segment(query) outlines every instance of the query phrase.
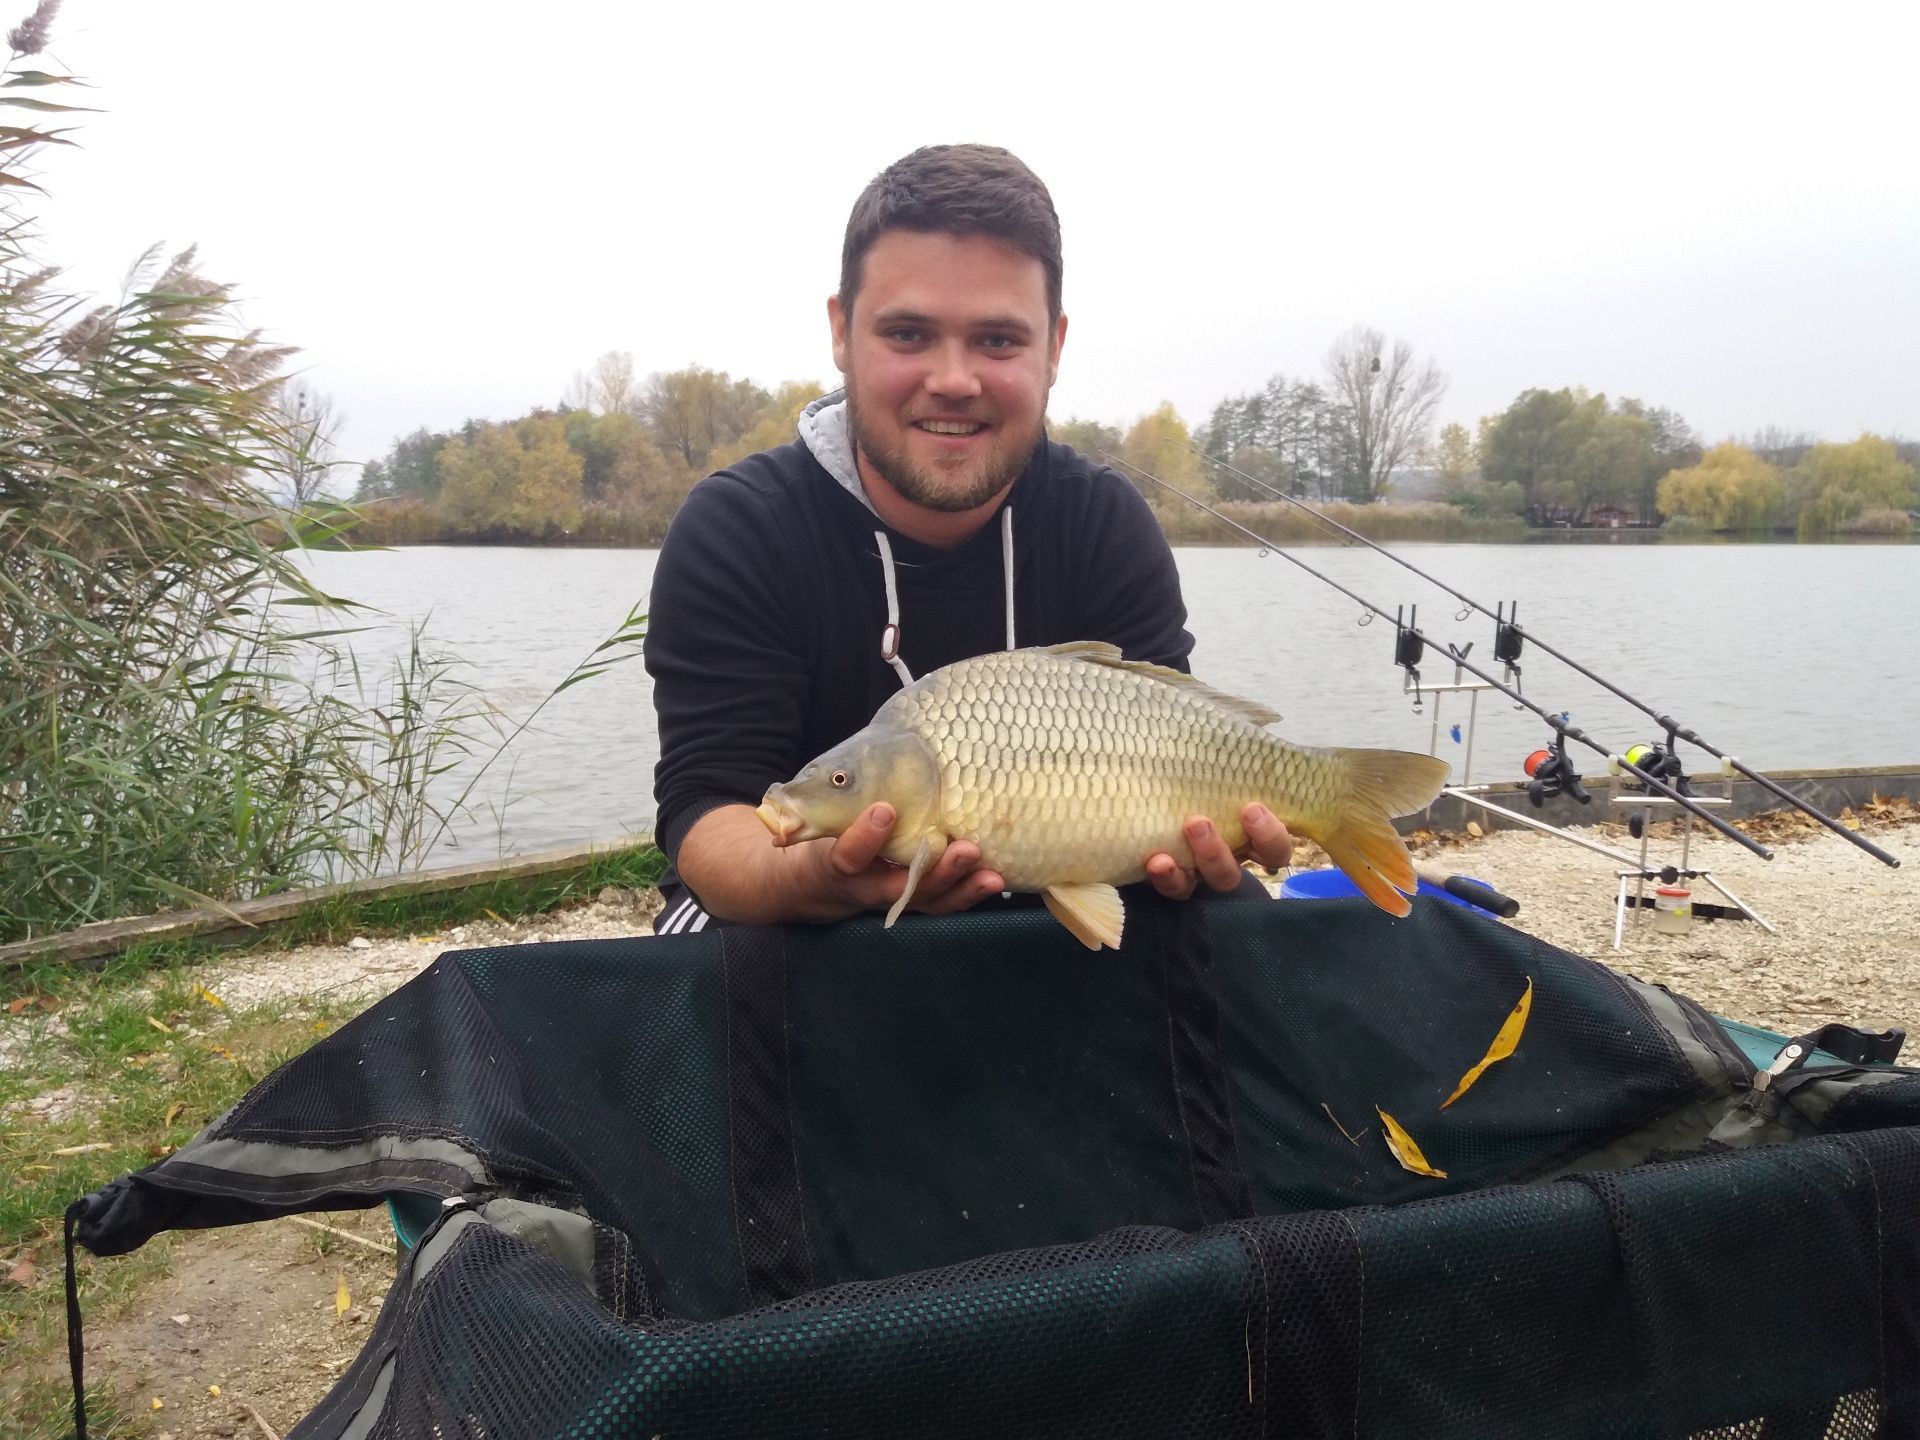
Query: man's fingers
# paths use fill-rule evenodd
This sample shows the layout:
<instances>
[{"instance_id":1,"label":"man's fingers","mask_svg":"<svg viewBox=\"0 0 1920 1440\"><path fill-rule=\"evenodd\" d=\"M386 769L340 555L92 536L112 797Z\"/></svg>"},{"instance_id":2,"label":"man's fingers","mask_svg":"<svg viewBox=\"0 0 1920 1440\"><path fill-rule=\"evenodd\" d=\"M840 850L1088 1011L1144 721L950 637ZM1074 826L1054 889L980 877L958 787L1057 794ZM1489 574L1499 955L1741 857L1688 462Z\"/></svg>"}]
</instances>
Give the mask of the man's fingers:
<instances>
[{"instance_id":1,"label":"man's fingers","mask_svg":"<svg viewBox=\"0 0 1920 1440\"><path fill-rule=\"evenodd\" d=\"M962 877L942 895L920 908L929 914L938 915L952 914L969 908L1005 890L1004 879L995 871L975 871Z\"/></svg>"},{"instance_id":2,"label":"man's fingers","mask_svg":"<svg viewBox=\"0 0 1920 1440\"><path fill-rule=\"evenodd\" d=\"M1244 808L1241 819L1253 857L1269 870L1285 870L1292 862L1293 840L1286 826L1263 805L1251 804Z\"/></svg>"},{"instance_id":3,"label":"man's fingers","mask_svg":"<svg viewBox=\"0 0 1920 1440\"><path fill-rule=\"evenodd\" d=\"M1171 855L1162 852L1148 858L1146 865L1146 878L1158 893L1170 899L1184 899L1190 896L1196 885L1196 873L1180 866Z\"/></svg>"},{"instance_id":4,"label":"man's fingers","mask_svg":"<svg viewBox=\"0 0 1920 1440\"><path fill-rule=\"evenodd\" d=\"M851 827L834 841L829 854L830 867L843 877L851 877L866 871L879 856L890 836L896 817L891 806L882 802L869 807Z\"/></svg>"},{"instance_id":5,"label":"man's fingers","mask_svg":"<svg viewBox=\"0 0 1920 1440\"><path fill-rule=\"evenodd\" d=\"M1213 890L1224 892L1234 890L1240 882L1240 868L1218 827L1207 817L1190 817L1183 826L1183 834L1193 852L1195 866L1201 878Z\"/></svg>"},{"instance_id":6,"label":"man's fingers","mask_svg":"<svg viewBox=\"0 0 1920 1440\"><path fill-rule=\"evenodd\" d=\"M937 898L977 869L981 857L977 846L967 842L957 842L948 846L940 859L922 879L916 893L930 900Z\"/></svg>"}]
</instances>

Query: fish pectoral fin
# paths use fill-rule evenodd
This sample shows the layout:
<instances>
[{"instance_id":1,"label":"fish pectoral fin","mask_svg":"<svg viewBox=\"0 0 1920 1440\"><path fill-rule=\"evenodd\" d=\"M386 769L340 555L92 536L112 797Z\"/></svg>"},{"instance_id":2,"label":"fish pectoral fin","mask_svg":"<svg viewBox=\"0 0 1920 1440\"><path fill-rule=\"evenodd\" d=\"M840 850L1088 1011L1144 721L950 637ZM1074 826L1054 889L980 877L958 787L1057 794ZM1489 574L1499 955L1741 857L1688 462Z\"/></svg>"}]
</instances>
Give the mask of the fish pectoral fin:
<instances>
[{"instance_id":1,"label":"fish pectoral fin","mask_svg":"<svg viewBox=\"0 0 1920 1440\"><path fill-rule=\"evenodd\" d=\"M926 868L933 853L933 838L929 836L922 839L909 865L905 886L900 896L888 911L883 928L891 928L908 905Z\"/></svg>"},{"instance_id":2,"label":"fish pectoral fin","mask_svg":"<svg viewBox=\"0 0 1920 1440\"><path fill-rule=\"evenodd\" d=\"M1051 913L1079 940L1090 949L1120 948L1124 919L1124 904L1116 888L1109 883L1050 886L1044 893L1044 902Z\"/></svg>"}]
</instances>

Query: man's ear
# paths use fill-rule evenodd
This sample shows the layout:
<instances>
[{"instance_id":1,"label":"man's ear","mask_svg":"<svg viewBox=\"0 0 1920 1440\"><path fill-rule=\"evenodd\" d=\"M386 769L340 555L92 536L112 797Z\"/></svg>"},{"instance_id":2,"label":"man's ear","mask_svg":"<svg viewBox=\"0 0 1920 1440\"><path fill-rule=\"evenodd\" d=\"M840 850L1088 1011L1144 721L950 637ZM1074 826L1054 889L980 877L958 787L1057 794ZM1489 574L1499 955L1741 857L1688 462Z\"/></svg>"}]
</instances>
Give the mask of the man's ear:
<instances>
[{"instance_id":1,"label":"man's ear","mask_svg":"<svg viewBox=\"0 0 1920 1440\"><path fill-rule=\"evenodd\" d=\"M1063 313L1058 317L1053 330L1050 348L1048 382L1049 388L1057 381L1058 367L1068 328L1068 317Z\"/></svg>"},{"instance_id":2,"label":"man's ear","mask_svg":"<svg viewBox=\"0 0 1920 1440\"><path fill-rule=\"evenodd\" d=\"M850 316L842 307L838 294L831 294L826 301L831 332L832 352L835 366L843 375L848 371L849 345L848 327Z\"/></svg>"}]
</instances>

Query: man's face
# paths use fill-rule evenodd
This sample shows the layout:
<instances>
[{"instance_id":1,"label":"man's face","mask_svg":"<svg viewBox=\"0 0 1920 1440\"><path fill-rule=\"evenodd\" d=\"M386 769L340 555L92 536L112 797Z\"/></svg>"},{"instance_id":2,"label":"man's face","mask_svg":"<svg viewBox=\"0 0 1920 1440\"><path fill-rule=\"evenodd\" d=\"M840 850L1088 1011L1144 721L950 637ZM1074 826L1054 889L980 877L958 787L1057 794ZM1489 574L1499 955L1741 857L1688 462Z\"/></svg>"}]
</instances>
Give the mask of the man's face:
<instances>
[{"instance_id":1,"label":"man's face","mask_svg":"<svg viewBox=\"0 0 1920 1440\"><path fill-rule=\"evenodd\" d=\"M834 296L829 301L835 363L845 377L852 431L868 485L877 477L914 505L946 513L975 509L993 499L1020 475L1040 435L1066 329L1066 318L1049 322L1045 270L1038 260L995 237L889 230L868 250L850 316Z\"/></svg>"}]
</instances>

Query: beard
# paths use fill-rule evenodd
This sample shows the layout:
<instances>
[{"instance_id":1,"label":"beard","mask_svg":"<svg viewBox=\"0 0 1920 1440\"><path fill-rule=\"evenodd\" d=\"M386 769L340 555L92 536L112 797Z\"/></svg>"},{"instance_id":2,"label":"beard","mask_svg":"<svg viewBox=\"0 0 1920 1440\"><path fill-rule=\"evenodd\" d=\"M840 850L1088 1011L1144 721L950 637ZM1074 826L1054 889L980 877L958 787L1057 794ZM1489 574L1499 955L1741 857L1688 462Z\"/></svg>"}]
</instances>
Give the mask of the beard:
<instances>
[{"instance_id":1,"label":"beard","mask_svg":"<svg viewBox=\"0 0 1920 1440\"><path fill-rule=\"evenodd\" d=\"M1041 424L1037 421L1025 435L1000 431L988 452L960 468L946 469L916 463L908 454L904 434L898 447L889 449L865 426L850 383L847 395L849 429L857 451L903 498L922 508L943 513L960 513L982 506L1009 487L1024 470L1041 435Z\"/></svg>"}]
</instances>

